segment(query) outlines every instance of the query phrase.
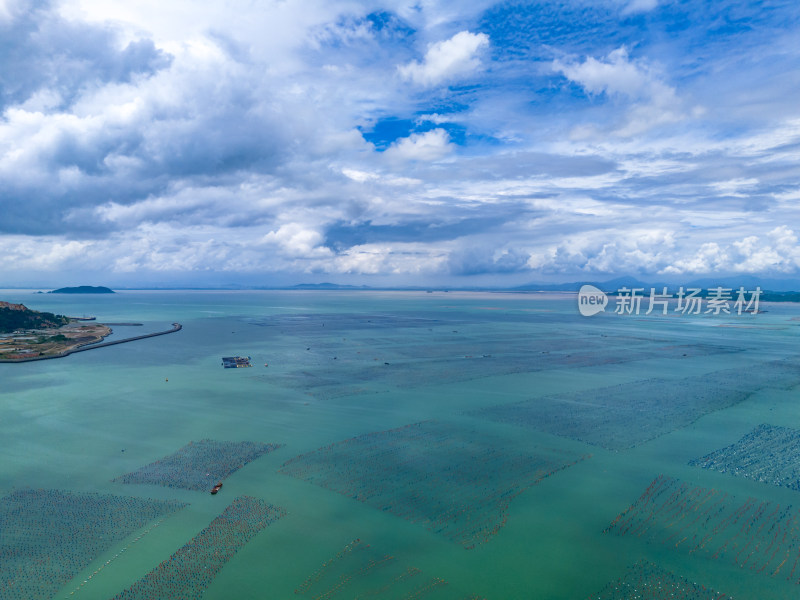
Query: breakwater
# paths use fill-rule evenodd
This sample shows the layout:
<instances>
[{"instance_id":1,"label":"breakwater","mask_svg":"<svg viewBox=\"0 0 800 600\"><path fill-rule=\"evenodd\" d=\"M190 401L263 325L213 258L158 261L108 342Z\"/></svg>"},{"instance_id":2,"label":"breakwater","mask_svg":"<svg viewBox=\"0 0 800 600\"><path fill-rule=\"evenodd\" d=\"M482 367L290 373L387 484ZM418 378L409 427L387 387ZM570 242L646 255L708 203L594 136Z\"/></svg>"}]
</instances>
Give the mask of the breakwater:
<instances>
[{"instance_id":1,"label":"breakwater","mask_svg":"<svg viewBox=\"0 0 800 600\"><path fill-rule=\"evenodd\" d=\"M130 342L173 333L181 330L183 326L179 323L173 323L170 329L113 341L95 343L71 349L61 353L45 356L38 356L7 360L2 362L9 362L18 363L61 358L76 353Z\"/></svg>"}]
</instances>

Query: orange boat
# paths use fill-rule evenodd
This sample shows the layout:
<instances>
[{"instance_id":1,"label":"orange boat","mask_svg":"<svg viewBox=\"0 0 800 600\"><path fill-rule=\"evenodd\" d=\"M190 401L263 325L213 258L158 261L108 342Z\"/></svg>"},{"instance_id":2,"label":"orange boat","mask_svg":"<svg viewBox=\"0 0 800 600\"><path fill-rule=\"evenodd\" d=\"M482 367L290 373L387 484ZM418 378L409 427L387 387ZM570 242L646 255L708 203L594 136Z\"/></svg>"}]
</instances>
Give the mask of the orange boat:
<instances>
[{"instance_id":1,"label":"orange boat","mask_svg":"<svg viewBox=\"0 0 800 600\"><path fill-rule=\"evenodd\" d=\"M221 488L223 484L220 482L213 487L210 493L212 494L212 495L217 493Z\"/></svg>"}]
</instances>

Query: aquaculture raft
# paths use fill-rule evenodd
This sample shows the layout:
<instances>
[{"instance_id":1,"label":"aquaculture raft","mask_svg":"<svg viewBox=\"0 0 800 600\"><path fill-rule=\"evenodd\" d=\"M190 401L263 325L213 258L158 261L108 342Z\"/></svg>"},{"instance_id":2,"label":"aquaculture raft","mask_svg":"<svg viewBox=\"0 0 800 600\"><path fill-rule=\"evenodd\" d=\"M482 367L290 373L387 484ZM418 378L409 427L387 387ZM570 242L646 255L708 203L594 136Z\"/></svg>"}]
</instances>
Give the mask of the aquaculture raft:
<instances>
[{"instance_id":1,"label":"aquaculture raft","mask_svg":"<svg viewBox=\"0 0 800 600\"><path fill-rule=\"evenodd\" d=\"M326 562L295 590L295 594L311 598L331 600L350 600L354 598L390 598L422 600L480 600L475 596L466 596L443 579L429 576L418 568L404 564L394 556L381 552L357 538Z\"/></svg>"},{"instance_id":2,"label":"aquaculture raft","mask_svg":"<svg viewBox=\"0 0 800 600\"><path fill-rule=\"evenodd\" d=\"M243 357L236 356L232 357L222 357L222 366L225 368L235 368L252 367L252 364L250 362L251 358L249 356L245 358Z\"/></svg>"},{"instance_id":3,"label":"aquaculture raft","mask_svg":"<svg viewBox=\"0 0 800 600\"><path fill-rule=\"evenodd\" d=\"M509 503L527 488L585 458L574 454L537 448L535 452L516 447L503 437L447 423L421 422L390 430L370 433L329 445L286 462L279 472L305 480L367 504L379 510L407 519L468 548L487 541L504 526Z\"/></svg>"},{"instance_id":4,"label":"aquaculture raft","mask_svg":"<svg viewBox=\"0 0 800 600\"><path fill-rule=\"evenodd\" d=\"M201 598L216 576L238 551L262 530L286 514L285 510L250 496L239 496L227 508L204 529L153 570L129 588L115 596L113 600L147 600L155 598L162 600L184 600Z\"/></svg>"},{"instance_id":5,"label":"aquaculture raft","mask_svg":"<svg viewBox=\"0 0 800 600\"><path fill-rule=\"evenodd\" d=\"M756 427L734 444L689 462L690 465L712 470L765 483L800 491L800 430L766 424L762 424Z\"/></svg>"},{"instance_id":6,"label":"aquaculture raft","mask_svg":"<svg viewBox=\"0 0 800 600\"><path fill-rule=\"evenodd\" d=\"M76 493L58 490L28 489L13 492L0 500L0 599L50 600L58 590L101 554L146 525L184 507L186 503L93 493Z\"/></svg>"},{"instance_id":7,"label":"aquaculture raft","mask_svg":"<svg viewBox=\"0 0 800 600\"><path fill-rule=\"evenodd\" d=\"M661 600L717 600L730 599L727 595L691 581L646 561L642 561L630 567L622 578L610 583L598 594L590 596L589 600L631 600L638 599Z\"/></svg>"},{"instance_id":8,"label":"aquaculture raft","mask_svg":"<svg viewBox=\"0 0 800 600\"><path fill-rule=\"evenodd\" d=\"M800 512L795 508L751 497L744 500L720 490L691 485L670 477L658 476L632 505L615 519L604 532L620 536L635 536L651 543L660 544L678 552L701 555L712 559L716 559L768 576L786 579L794 584L800 584Z\"/></svg>"},{"instance_id":9,"label":"aquaculture raft","mask_svg":"<svg viewBox=\"0 0 800 600\"><path fill-rule=\"evenodd\" d=\"M613 450L627 449L689 425L707 414L734 406L761 389L788 389L800 383L800 367L789 361L782 360L762 363L754 370L729 369L678 379L654 378L584 391L565 393L541 397L512 404L504 404L477 410L471 413L479 417L529 428Z\"/></svg>"},{"instance_id":10,"label":"aquaculture raft","mask_svg":"<svg viewBox=\"0 0 800 600\"><path fill-rule=\"evenodd\" d=\"M115 478L114 482L129 484L152 484L197 491L209 491L237 470L252 461L280 447L280 444L266 444L258 442L234 442L205 439L197 442L191 442L170 455L128 474Z\"/></svg>"}]
</instances>

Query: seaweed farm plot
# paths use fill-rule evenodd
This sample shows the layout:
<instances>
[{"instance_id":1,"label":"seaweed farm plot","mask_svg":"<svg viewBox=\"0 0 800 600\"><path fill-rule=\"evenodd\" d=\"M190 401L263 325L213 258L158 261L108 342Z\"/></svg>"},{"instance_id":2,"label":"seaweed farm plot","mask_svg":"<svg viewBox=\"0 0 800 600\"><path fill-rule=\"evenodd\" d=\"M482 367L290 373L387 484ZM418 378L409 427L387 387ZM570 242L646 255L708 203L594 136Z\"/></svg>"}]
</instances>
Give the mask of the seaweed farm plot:
<instances>
[{"instance_id":1,"label":"seaweed farm plot","mask_svg":"<svg viewBox=\"0 0 800 600\"><path fill-rule=\"evenodd\" d=\"M462 318L450 316L444 320L440 314L431 313L429 317L420 316L416 313L407 315L391 313L311 313L309 314L283 314L254 318L250 317L241 319L251 325L276 329L281 333L296 336L318 335L321 331L332 332L348 332L362 330L391 330L409 328L428 328L438 326L449 326L462 324L466 321Z\"/></svg>"},{"instance_id":2,"label":"seaweed farm plot","mask_svg":"<svg viewBox=\"0 0 800 600\"><path fill-rule=\"evenodd\" d=\"M704 376L704 379L717 385L723 385L729 388L752 392L765 388L786 390L800 384L800 362L797 355L789 358L751 365L749 369L728 369L710 373Z\"/></svg>"},{"instance_id":3,"label":"seaweed farm plot","mask_svg":"<svg viewBox=\"0 0 800 600\"><path fill-rule=\"evenodd\" d=\"M382 553L360 539L356 539L325 563L300 586L295 591L296 595L317 599L336 600L350 600L354 598L392 598L398 600L478 600L473 596L465 596L452 588L445 580L424 574L420 569L402 564L393 556Z\"/></svg>"},{"instance_id":4,"label":"seaweed farm plot","mask_svg":"<svg viewBox=\"0 0 800 600\"><path fill-rule=\"evenodd\" d=\"M167 515L184 507L184 503L151 500L131 497L37 489L16 491L0 501L0 600L29 600L50 599L64 585L93 560L131 534L157 518Z\"/></svg>"},{"instance_id":5,"label":"seaweed farm plot","mask_svg":"<svg viewBox=\"0 0 800 600\"><path fill-rule=\"evenodd\" d=\"M528 336L499 336L500 342L491 337L453 335L446 338L436 336L421 344L398 343L390 339L378 348L359 345L361 356L357 358L352 347L329 348L331 356L312 365L270 378L271 382L304 392L319 399L373 392L392 388L407 389L467 381L484 378L559 369L568 369L658 359L676 359L735 352L731 347L706 344L645 344L636 338L619 337L573 338L565 340L533 339ZM627 344L631 343L643 345L633 350ZM381 355L381 360L367 358Z\"/></svg>"},{"instance_id":6,"label":"seaweed farm plot","mask_svg":"<svg viewBox=\"0 0 800 600\"><path fill-rule=\"evenodd\" d=\"M689 425L706 414L733 406L743 401L758 390L768 387L787 387L800 383L800 369L788 366L783 360L763 364L753 371L759 374L751 377L751 370L729 369L677 380L663 379L651 379L591 390L543 397L513 404L499 405L480 410L473 413L494 420L528 427L613 450L629 448Z\"/></svg>"},{"instance_id":7,"label":"seaweed farm plot","mask_svg":"<svg viewBox=\"0 0 800 600\"><path fill-rule=\"evenodd\" d=\"M236 553L263 529L286 514L284 510L253 497L241 496L236 499L202 531L165 561L131 587L115 596L113 600L195 600L200 599L217 574Z\"/></svg>"},{"instance_id":8,"label":"seaweed farm plot","mask_svg":"<svg viewBox=\"0 0 800 600\"><path fill-rule=\"evenodd\" d=\"M198 442L191 442L174 453L135 471L114 479L113 482L135 484L154 484L169 487L200 491L209 491L218 482L224 479L248 463L280 447L280 444L268 444L253 442L228 442L205 439Z\"/></svg>"},{"instance_id":9,"label":"seaweed farm plot","mask_svg":"<svg viewBox=\"0 0 800 600\"><path fill-rule=\"evenodd\" d=\"M600 593L591 596L586 600L716 600L731 599L727 595L703 586L646 561L641 561L628 568L623 577L608 584Z\"/></svg>"},{"instance_id":10,"label":"seaweed farm plot","mask_svg":"<svg viewBox=\"0 0 800 600\"><path fill-rule=\"evenodd\" d=\"M541 449L535 454L513 447L502 437L439 422L422 422L386 431L366 434L324 447L285 462L279 472L302 479L414 522L469 548L488 540L504 525L509 504L514 497L544 478L585 458Z\"/></svg>"},{"instance_id":11,"label":"seaweed farm plot","mask_svg":"<svg viewBox=\"0 0 800 600\"><path fill-rule=\"evenodd\" d=\"M734 444L697 459L690 461L690 465L713 470L757 481L800 491L800 431L790 428L763 424L756 427Z\"/></svg>"},{"instance_id":12,"label":"seaweed farm plot","mask_svg":"<svg viewBox=\"0 0 800 600\"><path fill-rule=\"evenodd\" d=\"M658 543L688 554L700 554L712 559L718 559L767 576L783 578L795 584L800 584L800 512L791 507L751 498L743 501L732 495L718 490L689 485L674 478L658 476L634 504L618 516L604 532L622 536L636 536L652 543Z\"/></svg>"}]
</instances>

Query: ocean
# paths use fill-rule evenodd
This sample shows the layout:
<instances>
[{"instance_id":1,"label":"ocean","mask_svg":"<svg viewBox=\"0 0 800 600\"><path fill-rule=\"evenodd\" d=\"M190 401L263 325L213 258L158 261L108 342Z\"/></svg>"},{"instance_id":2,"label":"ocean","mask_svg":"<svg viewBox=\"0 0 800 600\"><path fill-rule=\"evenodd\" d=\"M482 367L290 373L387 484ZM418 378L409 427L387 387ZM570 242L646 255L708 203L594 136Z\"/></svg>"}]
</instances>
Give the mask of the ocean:
<instances>
[{"instance_id":1,"label":"ocean","mask_svg":"<svg viewBox=\"0 0 800 600\"><path fill-rule=\"evenodd\" d=\"M121 291L112 295L35 295L32 290L0 290L0 299L68 316L96 316L99 322L142 324L115 327L110 341L184 325L179 332L43 361L0 365L0 557L37 566L26 574L30 597L112 599L129 589L127 598L282 599L316 597L546 599L629 598L632 590L666 586L679 598L791 599L800 594L800 494L800 433L798 335L800 307L792 303L763 304L761 314L621 315L611 311L584 318L570 294L368 291ZM259 457L237 464L218 494L149 482L124 483L118 479L201 441L277 444ZM132 521L98 524L95 546L80 531L109 494ZM75 516L21 523L16 507L33 514L64 502L82 505ZM256 498L236 514L268 510L245 527L219 517L236 498ZM20 575L0 575L0 598L23 598ZM136 584L159 568L175 586L152 596L161 583ZM223 369L222 356L251 357L252 368ZM162 515L152 519L137 499L158 501Z\"/></svg>"}]
</instances>

